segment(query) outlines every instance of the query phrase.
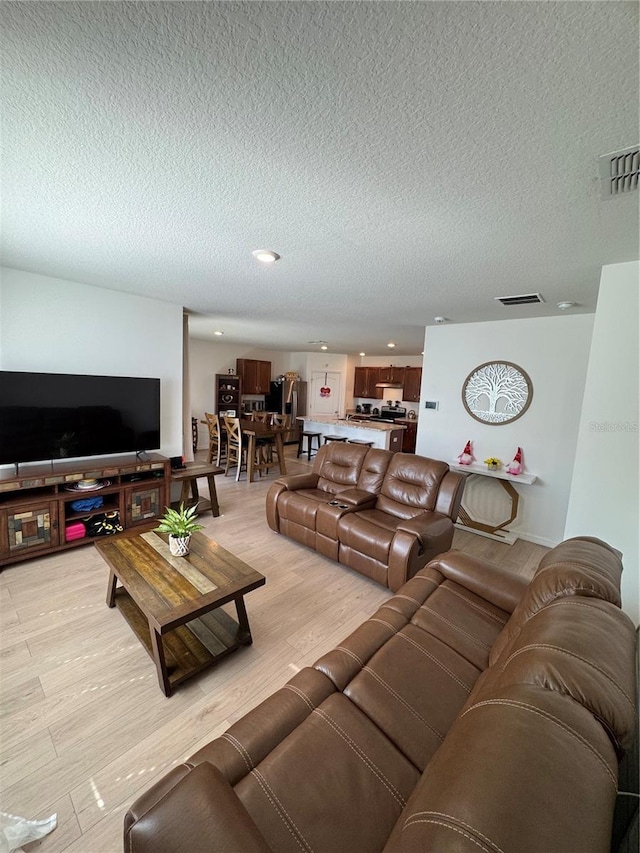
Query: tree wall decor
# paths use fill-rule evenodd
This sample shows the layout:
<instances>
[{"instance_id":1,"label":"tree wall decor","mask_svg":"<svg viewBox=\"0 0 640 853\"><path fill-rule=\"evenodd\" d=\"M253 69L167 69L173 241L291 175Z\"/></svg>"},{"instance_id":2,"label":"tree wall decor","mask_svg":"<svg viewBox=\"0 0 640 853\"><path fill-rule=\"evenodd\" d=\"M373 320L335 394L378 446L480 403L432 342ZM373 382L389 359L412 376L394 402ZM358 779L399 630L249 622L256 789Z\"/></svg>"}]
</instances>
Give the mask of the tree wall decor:
<instances>
[{"instance_id":1,"label":"tree wall decor","mask_svg":"<svg viewBox=\"0 0 640 853\"><path fill-rule=\"evenodd\" d=\"M531 403L533 392L533 386L527 373L520 367L510 362L502 361L494 361L482 364L474 369L467 377L462 388L462 400L465 408L471 417L483 423L491 425L500 425L512 422L523 415Z\"/></svg>"}]
</instances>

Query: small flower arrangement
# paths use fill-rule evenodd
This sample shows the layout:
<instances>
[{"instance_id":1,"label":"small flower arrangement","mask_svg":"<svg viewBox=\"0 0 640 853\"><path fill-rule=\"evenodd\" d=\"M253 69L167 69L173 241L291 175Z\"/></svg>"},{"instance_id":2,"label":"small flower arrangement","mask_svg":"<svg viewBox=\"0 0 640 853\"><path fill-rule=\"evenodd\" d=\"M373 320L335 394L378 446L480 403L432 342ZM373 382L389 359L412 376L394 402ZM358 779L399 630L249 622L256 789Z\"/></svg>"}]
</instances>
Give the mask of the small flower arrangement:
<instances>
[{"instance_id":1,"label":"small flower arrangement","mask_svg":"<svg viewBox=\"0 0 640 853\"><path fill-rule=\"evenodd\" d=\"M489 470L498 470L501 466L501 460L495 457L490 457L484 460L484 462L487 465Z\"/></svg>"},{"instance_id":2,"label":"small flower arrangement","mask_svg":"<svg viewBox=\"0 0 640 853\"><path fill-rule=\"evenodd\" d=\"M167 507L158 527L153 530L157 532L169 533L169 546L171 554L175 556L186 556L189 552L189 543L192 534L204 527L196 522L197 504L187 509L182 502L178 510Z\"/></svg>"}]
</instances>

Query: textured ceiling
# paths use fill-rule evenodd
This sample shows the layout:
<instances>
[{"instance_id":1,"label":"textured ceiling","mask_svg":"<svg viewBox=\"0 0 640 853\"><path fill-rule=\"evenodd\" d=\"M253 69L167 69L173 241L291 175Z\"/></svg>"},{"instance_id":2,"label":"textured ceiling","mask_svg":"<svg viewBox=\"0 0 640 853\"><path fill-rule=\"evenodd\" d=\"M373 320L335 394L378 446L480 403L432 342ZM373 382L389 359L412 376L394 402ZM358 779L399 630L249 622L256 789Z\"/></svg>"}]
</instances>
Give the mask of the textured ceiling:
<instances>
[{"instance_id":1,"label":"textured ceiling","mask_svg":"<svg viewBox=\"0 0 640 853\"><path fill-rule=\"evenodd\" d=\"M426 326L439 314L455 322L555 314L557 300L573 300L581 311L594 311L601 265L638 258L638 193L611 201L600 201L597 156L638 142L638 4L612 2L4 2L0 4L3 56L3 263L7 266L180 303L193 313L192 332L201 338L223 329L225 340L277 349L314 350L308 341L327 340L330 351L387 354L386 341L396 340L398 355L420 352ZM492 297L540 291L546 304L507 310ZM279 252L283 259L269 268L258 266L250 251L265 247Z\"/></svg>"}]
</instances>

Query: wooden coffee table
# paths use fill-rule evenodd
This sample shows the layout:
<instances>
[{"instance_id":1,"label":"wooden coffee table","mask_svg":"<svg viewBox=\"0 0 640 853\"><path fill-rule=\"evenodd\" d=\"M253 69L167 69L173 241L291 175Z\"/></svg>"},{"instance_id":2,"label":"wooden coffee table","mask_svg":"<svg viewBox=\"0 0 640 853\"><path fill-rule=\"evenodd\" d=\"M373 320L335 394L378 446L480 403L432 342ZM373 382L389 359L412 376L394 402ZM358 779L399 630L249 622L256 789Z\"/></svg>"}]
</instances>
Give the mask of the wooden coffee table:
<instances>
[{"instance_id":1,"label":"wooden coffee table","mask_svg":"<svg viewBox=\"0 0 640 853\"><path fill-rule=\"evenodd\" d=\"M265 583L265 578L214 541L199 533L193 534L188 557L174 557L170 554L167 535L149 531L130 531L97 541L95 546L110 568L106 605L118 608L155 663L160 687L166 696L170 696L176 685L205 669L233 650L253 643L243 596ZM220 607L231 600L235 603L237 622Z\"/></svg>"}]
</instances>

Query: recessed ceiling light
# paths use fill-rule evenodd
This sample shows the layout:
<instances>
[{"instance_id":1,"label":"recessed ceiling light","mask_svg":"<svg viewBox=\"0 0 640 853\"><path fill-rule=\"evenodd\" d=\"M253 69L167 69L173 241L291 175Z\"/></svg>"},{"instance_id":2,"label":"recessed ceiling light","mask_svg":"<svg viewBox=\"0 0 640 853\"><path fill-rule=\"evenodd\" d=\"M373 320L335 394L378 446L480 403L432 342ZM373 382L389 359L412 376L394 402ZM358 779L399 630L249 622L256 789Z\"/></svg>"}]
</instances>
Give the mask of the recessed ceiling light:
<instances>
[{"instance_id":1,"label":"recessed ceiling light","mask_svg":"<svg viewBox=\"0 0 640 853\"><path fill-rule=\"evenodd\" d=\"M362 357L366 356L366 353L365 352L361 352L360 351L359 356Z\"/></svg>"},{"instance_id":2,"label":"recessed ceiling light","mask_svg":"<svg viewBox=\"0 0 640 853\"><path fill-rule=\"evenodd\" d=\"M328 348L329 347L325 344L324 344L319 348L322 350L327 350Z\"/></svg>"},{"instance_id":3,"label":"recessed ceiling light","mask_svg":"<svg viewBox=\"0 0 640 853\"><path fill-rule=\"evenodd\" d=\"M393 342L389 342L387 345L388 348L395 348L396 344Z\"/></svg>"},{"instance_id":4,"label":"recessed ceiling light","mask_svg":"<svg viewBox=\"0 0 640 853\"><path fill-rule=\"evenodd\" d=\"M225 333L222 331L216 330L215 332L214 330L214 335L219 336L221 336Z\"/></svg>"},{"instance_id":5,"label":"recessed ceiling light","mask_svg":"<svg viewBox=\"0 0 640 853\"><path fill-rule=\"evenodd\" d=\"M252 254L259 262L267 264L273 263L280 259L280 255L274 251L262 249L253 250Z\"/></svg>"},{"instance_id":6,"label":"recessed ceiling light","mask_svg":"<svg viewBox=\"0 0 640 853\"><path fill-rule=\"evenodd\" d=\"M571 301L562 301L557 303L557 308L561 310L567 310L575 306L576 304L575 302Z\"/></svg>"}]
</instances>

